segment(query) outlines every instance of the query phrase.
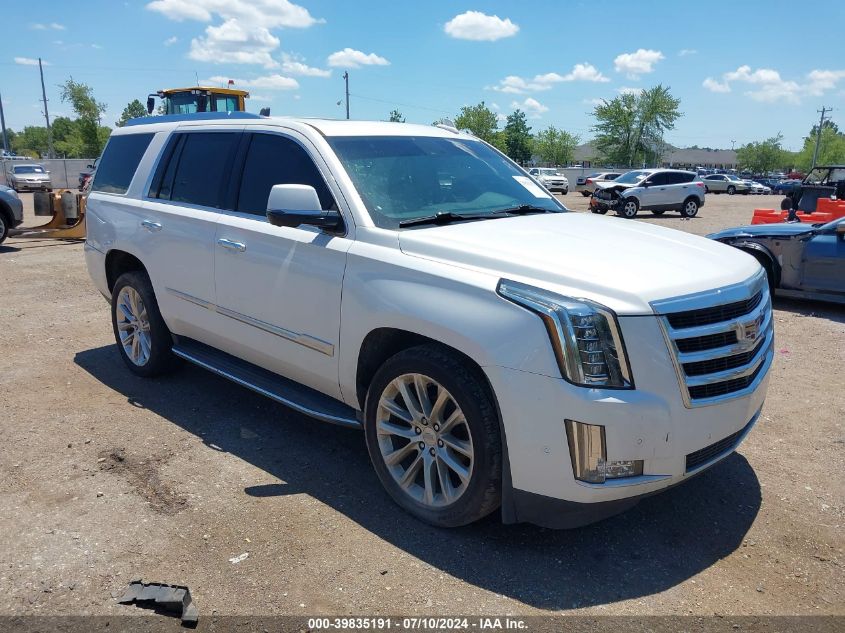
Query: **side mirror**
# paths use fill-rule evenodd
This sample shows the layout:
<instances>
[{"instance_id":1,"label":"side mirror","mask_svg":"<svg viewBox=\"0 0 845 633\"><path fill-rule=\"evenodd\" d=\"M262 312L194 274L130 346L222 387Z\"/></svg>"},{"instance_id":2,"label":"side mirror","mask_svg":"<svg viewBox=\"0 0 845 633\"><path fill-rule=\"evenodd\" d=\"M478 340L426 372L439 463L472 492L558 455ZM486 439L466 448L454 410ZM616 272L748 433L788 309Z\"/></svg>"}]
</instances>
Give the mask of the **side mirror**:
<instances>
[{"instance_id":1,"label":"side mirror","mask_svg":"<svg viewBox=\"0 0 845 633\"><path fill-rule=\"evenodd\" d=\"M329 231L338 231L343 228L343 222L340 214L334 211L323 211L316 190L311 185L291 184L279 184L272 187L268 198L267 209L267 218L272 225L282 227L298 227L302 225L316 226Z\"/></svg>"},{"instance_id":2,"label":"side mirror","mask_svg":"<svg viewBox=\"0 0 845 633\"><path fill-rule=\"evenodd\" d=\"M197 98L197 112L199 113L208 111L207 110L208 99L206 95L199 95Z\"/></svg>"},{"instance_id":3,"label":"side mirror","mask_svg":"<svg viewBox=\"0 0 845 633\"><path fill-rule=\"evenodd\" d=\"M146 104L147 112L151 115L154 109L155 105L155 101L153 97L148 97Z\"/></svg>"}]
</instances>

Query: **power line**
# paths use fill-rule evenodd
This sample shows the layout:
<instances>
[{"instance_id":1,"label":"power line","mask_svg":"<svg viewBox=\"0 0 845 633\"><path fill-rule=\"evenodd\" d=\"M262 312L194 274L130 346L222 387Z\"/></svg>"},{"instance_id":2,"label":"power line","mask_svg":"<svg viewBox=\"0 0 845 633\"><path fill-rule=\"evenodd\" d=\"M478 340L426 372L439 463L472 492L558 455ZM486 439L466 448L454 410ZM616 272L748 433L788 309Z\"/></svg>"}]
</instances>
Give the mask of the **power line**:
<instances>
[{"instance_id":1,"label":"power line","mask_svg":"<svg viewBox=\"0 0 845 633\"><path fill-rule=\"evenodd\" d=\"M399 102L394 100L388 100L365 96L357 94L351 94L351 96L355 96L356 98L393 105L398 105L404 107L415 109L426 110L444 114L452 114L452 112L441 109L418 105Z\"/></svg>"},{"instance_id":2,"label":"power line","mask_svg":"<svg viewBox=\"0 0 845 633\"><path fill-rule=\"evenodd\" d=\"M821 138L822 130L825 119L826 112L832 112L833 108L827 108L823 106L822 109L816 112L820 112L820 119L817 131L815 145L812 162L811 170L815 168L817 161Z\"/></svg>"}]
</instances>

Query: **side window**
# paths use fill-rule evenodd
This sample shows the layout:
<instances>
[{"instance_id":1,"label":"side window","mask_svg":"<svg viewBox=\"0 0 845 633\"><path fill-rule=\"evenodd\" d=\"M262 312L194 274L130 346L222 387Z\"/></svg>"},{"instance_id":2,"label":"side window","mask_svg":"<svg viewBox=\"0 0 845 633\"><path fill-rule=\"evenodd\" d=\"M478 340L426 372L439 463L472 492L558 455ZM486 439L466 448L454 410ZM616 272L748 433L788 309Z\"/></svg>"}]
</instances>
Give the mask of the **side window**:
<instances>
[{"instance_id":1,"label":"side window","mask_svg":"<svg viewBox=\"0 0 845 633\"><path fill-rule=\"evenodd\" d=\"M264 216L266 214L268 197L272 186L278 184L301 184L314 186L324 210L337 209L334 199L318 169L311 158L301 146L291 139L280 135L256 133L252 135L245 161L236 207L237 211Z\"/></svg>"},{"instance_id":2,"label":"side window","mask_svg":"<svg viewBox=\"0 0 845 633\"><path fill-rule=\"evenodd\" d=\"M651 175L648 179L648 183L653 186L656 186L669 184L668 173L666 172L659 172Z\"/></svg>"},{"instance_id":3,"label":"side window","mask_svg":"<svg viewBox=\"0 0 845 633\"><path fill-rule=\"evenodd\" d=\"M174 155L170 162L174 163L172 185L166 182L162 182L162 190L170 186L170 200L210 207L220 207L222 190L228 181L233 155L241 132L199 132L197 133L185 133L182 149L178 156ZM169 164L167 170L171 171Z\"/></svg>"},{"instance_id":4,"label":"side window","mask_svg":"<svg viewBox=\"0 0 845 633\"><path fill-rule=\"evenodd\" d=\"M101 161L97 168L92 187L92 191L110 193L125 194L133 178L141 159L153 138L153 134L128 134L115 136L110 139L103 153Z\"/></svg>"}]
</instances>

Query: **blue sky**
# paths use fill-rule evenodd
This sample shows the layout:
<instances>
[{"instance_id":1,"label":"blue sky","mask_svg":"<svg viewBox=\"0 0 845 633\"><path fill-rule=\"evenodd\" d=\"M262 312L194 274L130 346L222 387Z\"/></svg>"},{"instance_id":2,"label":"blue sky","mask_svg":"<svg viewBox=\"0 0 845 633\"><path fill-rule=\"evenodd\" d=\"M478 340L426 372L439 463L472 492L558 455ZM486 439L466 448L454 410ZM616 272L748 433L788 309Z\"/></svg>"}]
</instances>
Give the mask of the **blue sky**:
<instances>
[{"instance_id":1,"label":"blue sky","mask_svg":"<svg viewBox=\"0 0 845 633\"><path fill-rule=\"evenodd\" d=\"M51 117L71 112L60 100L57 85L71 76L92 86L98 99L109 105L104 121L111 126L127 103L162 88L233 79L252 93L248 110L270 106L273 114L343 117L343 72L349 69L352 118L385 119L395 106L411 122L427 123L484 100L504 116L518 106L529 114L534 130L554 125L589 139L594 100L664 83L681 99L684 116L666 139L677 146L729 147L783 133L786 147L797 149L823 106L834 106L833 119L845 128L845 39L838 33L801 39L800 34L812 31L794 2L762 1L690 3L677 1L503 2L490 1L318 0L44 0L4 3L5 29L0 48L3 99L7 126L17 130L26 125L43 124L38 71L32 60L43 58ZM823 23L843 25L845 3L826 2Z\"/></svg>"}]
</instances>

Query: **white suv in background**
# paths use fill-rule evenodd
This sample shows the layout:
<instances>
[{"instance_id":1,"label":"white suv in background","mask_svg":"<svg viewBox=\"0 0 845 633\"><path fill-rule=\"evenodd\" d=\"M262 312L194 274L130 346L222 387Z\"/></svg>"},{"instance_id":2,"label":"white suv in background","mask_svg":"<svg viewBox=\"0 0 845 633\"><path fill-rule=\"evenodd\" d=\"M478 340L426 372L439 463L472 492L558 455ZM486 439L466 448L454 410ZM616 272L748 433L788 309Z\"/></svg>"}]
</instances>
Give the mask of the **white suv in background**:
<instances>
[{"instance_id":1,"label":"white suv in background","mask_svg":"<svg viewBox=\"0 0 845 633\"><path fill-rule=\"evenodd\" d=\"M590 207L593 212L603 214L612 209L620 216L630 219L635 217L640 209L649 210L655 215L661 215L668 210L675 210L685 217L694 217L705 203L705 188L695 172L667 169L643 169L628 172L612 181L595 183L595 192L590 201Z\"/></svg>"},{"instance_id":2,"label":"white suv in background","mask_svg":"<svg viewBox=\"0 0 845 633\"><path fill-rule=\"evenodd\" d=\"M534 177L548 190L552 192L559 192L564 195L568 194L569 188L569 183L568 179L559 168L530 168L529 173Z\"/></svg>"},{"instance_id":3,"label":"white suv in background","mask_svg":"<svg viewBox=\"0 0 845 633\"><path fill-rule=\"evenodd\" d=\"M88 201L87 265L94 284L109 301L117 349L129 370L142 377L163 374L182 358L320 420L360 429L380 483L399 505L423 521L445 527L468 524L500 508L504 522L528 521L551 527L575 527L621 512L643 497L685 481L731 454L759 419L773 356L771 307L765 273L753 257L715 241L656 226L623 224L569 211L525 171L483 141L453 129L391 123L260 117L238 113L148 117L114 130L100 161Z\"/></svg>"}]
</instances>

